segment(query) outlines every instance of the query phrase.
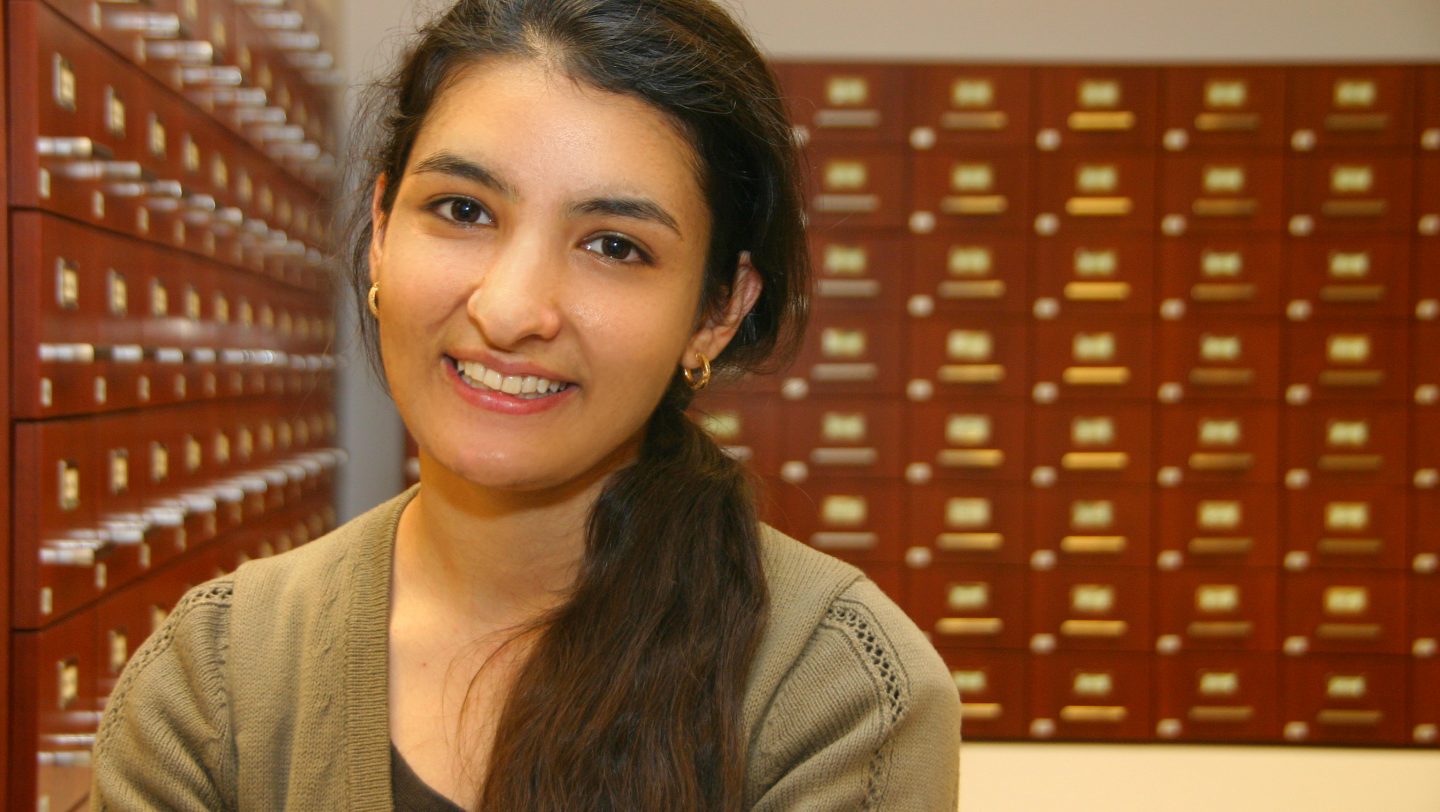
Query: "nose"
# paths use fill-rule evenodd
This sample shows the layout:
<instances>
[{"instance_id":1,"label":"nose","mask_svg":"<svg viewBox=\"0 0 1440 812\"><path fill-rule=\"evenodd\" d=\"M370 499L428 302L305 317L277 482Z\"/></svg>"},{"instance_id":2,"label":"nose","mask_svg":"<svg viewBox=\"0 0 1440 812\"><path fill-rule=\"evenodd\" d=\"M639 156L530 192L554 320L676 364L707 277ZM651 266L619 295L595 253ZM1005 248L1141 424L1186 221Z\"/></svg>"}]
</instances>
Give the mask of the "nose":
<instances>
[{"instance_id":1,"label":"nose","mask_svg":"<svg viewBox=\"0 0 1440 812\"><path fill-rule=\"evenodd\" d=\"M547 340L555 337L561 326L560 288L563 259L531 241L513 240L490 256L488 266L484 268L467 302L467 313L490 347L497 350L516 350L530 340Z\"/></svg>"}]
</instances>

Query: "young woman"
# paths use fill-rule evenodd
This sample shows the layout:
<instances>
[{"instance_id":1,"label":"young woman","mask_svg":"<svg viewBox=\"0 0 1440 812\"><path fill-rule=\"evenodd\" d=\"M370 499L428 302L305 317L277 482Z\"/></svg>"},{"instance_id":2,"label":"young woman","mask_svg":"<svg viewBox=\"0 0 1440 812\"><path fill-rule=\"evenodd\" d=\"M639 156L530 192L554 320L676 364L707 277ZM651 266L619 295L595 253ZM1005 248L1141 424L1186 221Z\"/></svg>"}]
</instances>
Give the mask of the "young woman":
<instances>
[{"instance_id":1,"label":"young woman","mask_svg":"<svg viewBox=\"0 0 1440 812\"><path fill-rule=\"evenodd\" d=\"M754 370L792 350L804 318L808 282L797 161L775 83L748 37L709 0L461 0L422 32L384 98L367 199L349 257L367 339L421 454L421 485L313 543L193 590L134 658L113 695L96 747L94 802L98 809L943 810L957 806L958 696L940 659L909 620L863 574L760 525L747 475L683 414L694 393L722 374Z\"/></svg>"}]
</instances>

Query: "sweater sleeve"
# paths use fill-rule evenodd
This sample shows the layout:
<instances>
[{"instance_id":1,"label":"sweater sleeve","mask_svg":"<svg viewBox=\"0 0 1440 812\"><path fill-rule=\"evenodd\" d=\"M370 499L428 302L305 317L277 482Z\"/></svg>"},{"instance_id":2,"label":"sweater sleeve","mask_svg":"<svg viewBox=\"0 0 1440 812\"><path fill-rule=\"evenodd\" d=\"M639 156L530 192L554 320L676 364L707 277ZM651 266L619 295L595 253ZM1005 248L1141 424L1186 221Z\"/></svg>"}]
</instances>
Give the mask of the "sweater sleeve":
<instances>
[{"instance_id":1,"label":"sweater sleeve","mask_svg":"<svg viewBox=\"0 0 1440 812\"><path fill-rule=\"evenodd\" d=\"M233 808L235 770L228 711L225 664L228 645L229 607L233 589L229 580L219 580L194 588L180 601L162 626L140 647L127 665L107 704L94 749L91 802L93 810L220 810Z\"/></svg>"},{"instance_id":2,"label":"sweater sleeve","mask_svg":"<svg viewBox=\"0 0 1440 812\"><path fill-rule=\"evenodd\" d=\"M753 808L758 811L803 810L817 812L864 809L923 812L952 811L958 807L960 712L958 692L938 654L911 621L872 582L861 579L845 590L832 604L777 692L758 734L755 757L767 766L767 788Z\"/></svg>"}]
</instances>

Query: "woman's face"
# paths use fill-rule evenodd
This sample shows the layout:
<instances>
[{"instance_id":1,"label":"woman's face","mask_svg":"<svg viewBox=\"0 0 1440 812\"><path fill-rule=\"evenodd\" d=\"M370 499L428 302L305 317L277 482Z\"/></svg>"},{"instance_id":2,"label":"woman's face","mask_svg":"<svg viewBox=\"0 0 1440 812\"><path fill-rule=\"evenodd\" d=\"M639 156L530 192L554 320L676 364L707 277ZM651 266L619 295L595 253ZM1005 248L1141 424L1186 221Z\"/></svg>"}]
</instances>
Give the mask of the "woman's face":
<instances>
[{"instance_id":1,"label":"woman's face","mask_svg":"<svg viewBox=\"0 0 1440 812\"><path fill-rule=\"evenodd\" d=\"M697 181L694 151L662 114L638 99L597 90L533 61L506 58L467 71L442 93L417 138L389 215L380 219L371 248L371 276L379 282L380 344L388 382L402 417L424 453L445 470L481 487L538 490L602 476L633 457L647 420L681 362L693 367L695 350L718 353L713 329L695 330L711 218Z\"/></svg>"}]
</instances>

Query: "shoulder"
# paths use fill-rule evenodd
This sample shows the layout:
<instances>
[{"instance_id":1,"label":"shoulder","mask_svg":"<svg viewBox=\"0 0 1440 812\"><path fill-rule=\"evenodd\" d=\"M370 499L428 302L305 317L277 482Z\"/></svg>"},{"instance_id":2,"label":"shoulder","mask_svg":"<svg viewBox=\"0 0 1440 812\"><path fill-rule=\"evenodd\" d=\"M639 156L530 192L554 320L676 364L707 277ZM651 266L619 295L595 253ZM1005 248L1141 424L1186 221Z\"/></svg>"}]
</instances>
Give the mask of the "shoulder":
<instances>
[{"instance_id":1,"label":"shoulder","mask_svg":"<svg viewBox=\"0 0 1440 812\"><path fill-rule=\"evenodd\" d=\"M787 809L796 807L918 809L953 807L958 784L959 696L948 670L931 644L905 613L860 571L770 530L764 543L771 608L766 630L747 691L746 726L750 747L747 799L757 808Z\"/></svg>"}]
</instances>

